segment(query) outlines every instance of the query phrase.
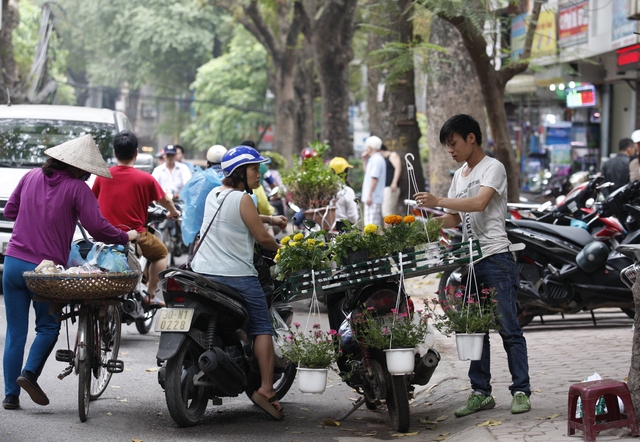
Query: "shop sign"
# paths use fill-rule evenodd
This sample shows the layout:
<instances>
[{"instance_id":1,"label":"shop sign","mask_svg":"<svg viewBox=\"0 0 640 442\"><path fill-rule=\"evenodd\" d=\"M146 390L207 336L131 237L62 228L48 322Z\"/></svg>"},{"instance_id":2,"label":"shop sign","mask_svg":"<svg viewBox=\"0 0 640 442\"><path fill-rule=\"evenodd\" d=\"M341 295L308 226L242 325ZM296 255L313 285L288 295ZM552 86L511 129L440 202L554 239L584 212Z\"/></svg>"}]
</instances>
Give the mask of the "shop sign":
<instances>
[{"instance_id":1,"label":"shop sign","mask_svg":"<svg viewBox=\"0 0 640 442\"><path fill-rule=\"evenodd\" d=\"M520 57L523 51L527 26L526 21L527 13L523 13L513 18L511 25L511 60L517 61Z\"/></svg>"},{"instance_id":2,"label":"shop sign","mask_svg":"<svg viewBox=\"0 0 640 442\"><path fill-rule=\"evenodd\" d=\"M551 10L540 12L531 50L531 54L533 58L550 55L554 55L557 53L556 20L555 11Z\"/></svg>"},{"instance_id":3,"label":"shop sign","mask_svg":"<svg viewBox=\"0 0 640 442\"><path fill-rule=\"evenodd\" d=\"M612 49L621 48L638 42L635 32L637 29L637 21L627 19L628 15L627 6L628 8L627 0L613 0L612 9L612 24L611 47Z\"/></svg>"},{"instance_id":4,"label":"shop sign","mask_svg":"<svg viewBox=\"0 0 640 442\"><path fill-rule=\"evenodd\" d=\"M594 107L597 105L596 90L595 86L591 84L587 84L571 89L567 89L566 94L566 106L569 108Z\"/></svg>"},{"instance_id":5,"label":"shop sign","mask_svg":"<svg viewBox=\"0 0 640 442\"><path fill-rule=\"evenodd\" d=\"M589 0L578 3L571 4L559 10L558 21L558 42L560 47L567 47L583 43L587 41L588 33L588 12Z\"/></svg>"},{"instance_id":6,"label":"shop sign","mask_svg":"<svg viewBox=\"0 0 640 442\"><path fill-rule=\"evenodd\" d=\"M616 51L617 55L617 72L622 73L628 70L636 70L640 69L640 44L636 44Z\"/></svg>"}]
</instances>

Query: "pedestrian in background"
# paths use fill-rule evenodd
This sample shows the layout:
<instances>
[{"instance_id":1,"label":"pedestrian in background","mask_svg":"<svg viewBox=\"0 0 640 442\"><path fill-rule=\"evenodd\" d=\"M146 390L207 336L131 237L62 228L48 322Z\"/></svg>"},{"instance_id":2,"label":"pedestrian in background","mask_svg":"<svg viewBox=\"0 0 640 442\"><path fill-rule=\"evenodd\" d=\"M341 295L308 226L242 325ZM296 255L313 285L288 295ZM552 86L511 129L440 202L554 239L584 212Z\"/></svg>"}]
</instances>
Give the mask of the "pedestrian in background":
<instances>
[{"instance_id":1,"label":"pedestrian in background","mask_svg":"<svg viewBox=\"0 0 640 442\"><path fill-rule=\"evenodd\" d=\"M3 362L5 394L2 407L9 410L19 408L20 388L24 389L35 403L45 406L49 404L49 398L36 382L58 338L60 325L57 321L57 315L50 314L50 302L33 302L35 314L36 335L24 366L23 361L29 326L29 311L34 295L27 286L22 272L32 271L44 260L50 260L56 265L67 267L74 231L79 220L95 240L113 244L123 244L139 238L138 232L132 230L125 232L113 226L102 216L96 199L85 182L92 173L109 179L111 175L91 135L85 135L49 149L43 152L50 157L41 168L33 169L22 178L8 200L4 209L5 218L15 222L11 238L6 249L2 282L7 325Z\"/></svg>"},{"instance_id":2,"label":"pedestrian in background","mask_svg":"<svg viewBox=\"0 0 640 442\"><path fill-rule=\"evenodd\" d=\"M630 158L634 155L635 149L635 144L631 138L624 138L619 141L619 152L615 157L610 159L603 164L601 170L606 181L615 183L610 187L603 188L603 194L605 197L617 189L628 183L630 178L629 168Z\"/></svg>"},{"instance_id":3,"label":"pedestrian in background","mask_svg":"<svg viewBox=\"0 0 640 442\"><path fill-rule=\"evenodd\" d=\"M365 173L362 186L362 200L364 205L363 216L364 225L371 224L382 226L383 221L382 212L382 208L386 176L386 165L385 160L380 152L382 145L382 140L376 136L370 136L365 141L365 151L363 154L363 161L366 160Z\"/></svg>"},{"instance_id":4,"label":"pedestrian in background","mask_svg":"<svg viewBox=\"0 0 640 442\"><path fill-rule=\"evenodd\" d=\"M441 128L439 139L456 162L464 164L455 173L447 198L439 198L427 192L416 193L415 198L420 207L444 207L446 214L435 219L443 221L443 228L451 228L463 223L463 241L478 240L482 251L482 260L473 263L476 283L468 284L468 290L474 287L494 289L500 334L507 357L512 383L509 388L513 397L510 411L515 414L527 412L531 410L530 397L531 393L528 362L527 345L517 317L516 293L519 282L518 270L513 255L510 250L511 245L505 229L507 206L507 179L505 167L497 160L489 157L481 150L482 134L478 123L472 116L461 114L450 118ZM462 417L481 410L495 408L495 401L492 395L489 333L485 333L481 360L471 362L468 373L473 391L470 395L466 404L455 411L455 417Z\"/></svg>"},{"instance_id":5,"label":"pedestrian in background","mask_svg":"<svg viewBox=\"0 0 640 442\"><path fill-rule=\"evenodd\" d=\"M188 167L190 172L192 173L195 171L195 167L193 163L189 161L184 160L184 149L183 147L179 145L175 145L176 149L176 161L181 163L187 166Z\"/></svg>"},{"instance_id":6,"label":"pedestrian in background","mask_svg":"<svg viewBox=\"0 0 640 442\"><path fill-rule=\"evenodd\" d=\"M164 163L156 167L152 173L152 175L160 184L165 191L175 200L179 199L179 194L182 188L192 175L187 166L177 161L176 158L178 150L176 145L166 145L163 152Z\"/></svg>"},{"instance_id":7,"label":"pedestrian in background","mask_svg":"<svg viewBox=\"0 0 640 442\"><path fill-rule=\"evenodd\" d=\"M396 213L400 194L400 189L398 186L399 180L402 173L402 164L400 156L396 151L389 151L386 145L382 144L381 149L381 155L385 158L386 170L385 185L383 197L382 214L382 218Z\"/></svg>"}]
</instances>

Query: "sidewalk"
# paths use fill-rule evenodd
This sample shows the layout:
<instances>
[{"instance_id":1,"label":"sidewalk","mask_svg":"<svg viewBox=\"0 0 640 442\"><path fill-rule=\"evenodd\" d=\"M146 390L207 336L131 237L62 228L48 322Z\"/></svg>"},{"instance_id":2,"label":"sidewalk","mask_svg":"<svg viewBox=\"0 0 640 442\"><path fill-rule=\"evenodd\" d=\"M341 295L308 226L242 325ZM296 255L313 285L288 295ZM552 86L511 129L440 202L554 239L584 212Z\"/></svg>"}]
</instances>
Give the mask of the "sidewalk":
<instances>
[{"instance_id":1,"label":"sidewalk","mask_svg":"<svg viewBox=\"0 0 640 442\"><path fill-rule=\"evenodd\" d=\"M527 341L532 392L532 411L515 416L510 413L511 396L509 390L510 376L501 339L496 332L491 335L493 394L496 400L496 407L461 418L454 417L454 411L465 402L471 391L467 375L469 362L458 360L454 337L448 338L434 331L434 346L441 354L441 361L428 385L416 388L416 397L411 406L412 416L419 418L417 426L412 424L411 432L420 432L409 440L445 440L449 442L520 441L534 442L583 441L582 432L567 438L567 406L569 385L580 381L596 372L604 378L626 380L630 365L633 334L631 330L632 320L617 309L596 310L597 327L593 325L590 314L567 315L564 320L558 315L547 316L543 325L538 317L524 330ZM424 278L415 278L406 281L407 290L419 309L422 300L434 298L438 285L438 276L430 275ZM628 428L603 431L596 441L639 440L631 436ZM434 430L426 422L431 422L439 420ZM485 426L490 419L496 426Z\"/></svg>"}]
</instances>

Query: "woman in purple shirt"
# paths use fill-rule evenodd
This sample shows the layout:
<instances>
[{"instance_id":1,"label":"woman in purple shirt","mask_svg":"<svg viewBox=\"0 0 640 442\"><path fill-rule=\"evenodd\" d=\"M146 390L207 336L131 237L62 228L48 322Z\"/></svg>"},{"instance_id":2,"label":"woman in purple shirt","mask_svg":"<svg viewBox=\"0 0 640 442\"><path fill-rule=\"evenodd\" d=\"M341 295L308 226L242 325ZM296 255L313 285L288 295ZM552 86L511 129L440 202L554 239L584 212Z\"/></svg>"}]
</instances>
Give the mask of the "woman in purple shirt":
<instances>
[{"instance_id":1,"label":"woman in purple shirt","mask_svg":"<svg viewBox=\"0 0 640 442\"><path fill-rule=\"evenodd\" d=\"M91 135L86 135L44 151L50 157L40 169L34 169L23 177L9 199L4 210L4 217L15 222L12 236L6 250L2 283L6 310L7 328L3 362L5 389L4 409L19 409L20 386L24 389L37 404L47 405L50 401L36 382L58 338L59 326L55 315L49 314L49 302L33 302L36 318L36 337L30 349L26 364L22 366L29 325L29 309L34 295L27 287L22 275L23 271L32 271L44 260L51 260L57 265L66 266L70 252L70 246L78 219L96 240L108 243L124 244L139 237L136 231L125 232L113 226L101 216L96 198L85 182L92 173L111 179L109 171Z\"/></svg>"}]
</instances>

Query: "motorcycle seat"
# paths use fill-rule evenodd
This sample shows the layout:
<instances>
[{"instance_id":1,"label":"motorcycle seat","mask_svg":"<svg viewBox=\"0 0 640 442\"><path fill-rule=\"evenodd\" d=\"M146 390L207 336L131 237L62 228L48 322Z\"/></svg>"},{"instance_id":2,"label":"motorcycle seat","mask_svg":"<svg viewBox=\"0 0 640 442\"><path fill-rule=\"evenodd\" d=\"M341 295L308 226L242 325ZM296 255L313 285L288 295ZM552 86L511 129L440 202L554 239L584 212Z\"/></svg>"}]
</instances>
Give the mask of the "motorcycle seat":
<instances>
[{"instance_id":1,"label":"motorcycle seat","mask_svg":"<svg viewBox=\"0 0 640 442\"><path fill-rule=\"evenodd\" d=\"M238 301L244 305L244 299L241 294L234 289L222 283L214 281L202 275L192 271L180 270L181 273L190 275L198 285L217 291L230 297Z\"/></svg>"},{"instance_id":2,"label":"motorcycle seat","mask_svg":"<svg viewBox=\"0 0 640 442\"><path fill-rule=\"evenodd\" d=\"M592 235L586 230L580 227L562 226L535 221L523 220L511 220L512 223L517 226L552 234L552 235L559 236L570 242L584 246L594 241Z\"/></svg>"}]
</instances>

